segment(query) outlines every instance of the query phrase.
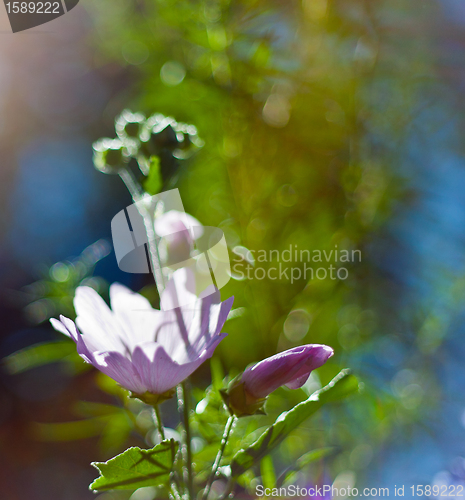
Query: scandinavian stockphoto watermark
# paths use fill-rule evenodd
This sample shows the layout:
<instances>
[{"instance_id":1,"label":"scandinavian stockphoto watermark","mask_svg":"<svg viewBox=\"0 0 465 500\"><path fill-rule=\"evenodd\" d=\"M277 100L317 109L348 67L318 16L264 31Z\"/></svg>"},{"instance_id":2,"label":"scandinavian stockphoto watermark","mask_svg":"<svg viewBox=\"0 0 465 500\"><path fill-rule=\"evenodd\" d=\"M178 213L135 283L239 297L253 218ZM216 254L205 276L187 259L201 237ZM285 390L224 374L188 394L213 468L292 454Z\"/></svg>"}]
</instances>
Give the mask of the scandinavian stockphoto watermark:
<instances>
[{"instance_id":1,"label":"scandinavian stockphoto watermark","mask_svg":"<svg viewBox=\"0 0 465 500\"><path fill-rule=\"evenodd\" d=\"M179 189L174 189L151 196L145 194L136 202L117 213L111 221L111 230L115 254L118 265L121 270L128 273L152 274L160 296L160 309L168 310L192 304L197 299L213 295L228 283L231 276L228 249L223 231L216 227L204 226L185 213ZM178 293L181 283L190 293Z\"/></svg>"},{"instance_id":2,"label":"scandinavian stockphoto watermark","mask_svg":"<svg viewBox=\"0 0 465 500\"><path fill-rule=\"evenodd\" d=\"M174 189L151 196L143 195L134 203L114 216L111 225L115 254L120 270L130 273L152 273L160 296L161 308L165 310L187 305L194 298L205 298L225 286L231 277L240 280L247 279L288 281L292 284L300 280L347 280L351 265L362 262L361 250L342 248L337 245L328 249L302 249L292 243L285 249L252 250L238 245L231 250L234 255L232 269L224 233L221 229L202 225L195 219L185 213L179 190ZM181 281L189 285L189 295L173 293Z\"/></svg>"},{"instance_id":3,"label":"scandinavian stockphoto watermark","mask_svg":"<svg viewBox=\"0 0 465 500\"><path fill-rule=\"evenodd\" d=\"M360 263L362 259L361 249L341 249L336 245L329 249L301 249L296 245L290 244L288 248L281 250L274 249L270 250L261 249L251 250L241 246L236 246L233 250L234 256L232 269L235 279L277 280L295 282L301 280L346 280L349 275L349 266L355 263Z\"/></svg>"}]
</instances>

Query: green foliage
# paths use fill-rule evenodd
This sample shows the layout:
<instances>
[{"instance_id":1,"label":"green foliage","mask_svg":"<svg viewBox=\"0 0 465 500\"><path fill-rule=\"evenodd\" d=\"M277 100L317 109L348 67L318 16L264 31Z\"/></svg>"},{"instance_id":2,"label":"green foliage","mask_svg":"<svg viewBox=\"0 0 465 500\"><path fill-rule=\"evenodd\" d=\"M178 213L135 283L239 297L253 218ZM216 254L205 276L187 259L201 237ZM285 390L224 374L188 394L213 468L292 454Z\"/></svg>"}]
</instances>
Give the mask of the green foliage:
<instances>
[{"instance_id":1,"label":"green foliage","mask_svg":"<svg viewBox=\"0 0 465 500\"><path fill-rule=\"evenodd\" d=\"M294 464L289 467L282 473L278 479L277 483L277 487L279 487L285 483L290 483L297 472L313 463L319 461L324 458L331 455L335 452L335 448L331 447L325 447L323 448L315 449L301 456Z\"/></svg>"},{"instance_id":2,"label":"green foliage","mask_svg":"<svg viewBox=\"0 0 465 500\"><path fill-rule=\"evenodd\" d=\"M154 195L160 192L163 184L161 173L160 161L159 157L155 156L151 156L149 159L149 172L147 177L143 184L144 189L149 195Z\"/></svg>"},{"instance_id":3,"label":"green foliage","mask_svg":"<svg viewBox=\"0 0 465 500\"><path fill-rule=\"evenodd\" d=\"M24 299L27 304L24 311L27 319L33 324L39 324L52 317L56 317L61 314L71 318L75 317L73 301L76 288L81 285L86 285L94 288L99 291L104 291L107 283L101 278L93 275L96 264L110 253L111 247L108 241L100 239L83 250L79 256L70 260L57 262L51 266L43 266L41 279L23 288Z\"/></svg>"},{"instance_id":4,"label":"green foliage","mask_svg":"<svg viewBox=\"0 0 465 500\"><path fill-rule=\"evenodd\" d=\"M71 357L77 362L82 362L82 359L77 355L76 350L75 343L70 341L59 341L55 342L47 342L33 345L24 349L17 351L3 359L2 362L6 370L11 374L17 374L39 366L55 362L61 362L67 357Z\"/></svg>"},{"instance_id":5,"label":"green foliage","mask_svg":"<svg viewBox=\"0 0 465 500\"><path fill-rule=\"evenodd\" d=\"M90 489L97 491L103 491L113 489L136 489L142 487L163 485L168 483L173 466L178 447L178 443L171 439L162 442L149 450L144 450L137 447L130 448L123 453L105 462L94 462L91 464L99 470L100 476L90 485Z\"/></svg>"},{"instance_id":6,"label":"green foliage","mask_svg":"<svg viewBox=\"0 0 465 500\"><path fill-rule=\"evenodd\" d=\"M276 476L272 458L270 455L265 455L267 456L263 457L260 463L260 470L262 481L263 486L266 488L274 488L276 485Z\"/></svg>"},{"instance_id":7,"label":"green foliage","mask_svg":"<svg viewBox=\"0 0 465 500\"><path fill-rule=\"evenodd\" d=\"M83 439L96 436L100 434L111 419L113 418L109 416L100 416L83 420L67 422L53 423L34 423L32 427L32 431L35 438L44 441L70 441Z\"/></svg>"},{"instance_id":8,"label":"green foliage","mask_svg":"<svg viewBox=\"0 0 465 500\"><path fill-rule=\"evenodd\" d=\"M319 371L313 382L325 384L344 366L374 351L378 338L395 338L396 352L402 343L415 344L415 355L407 357L422 367L431 365L428 358L441 347L452 312L442 304L464 295L451 288L440 303L427 304L412 326L403 324L408 311L396 307L397 285L386 280L367 255L398 203L406 196L404 184L396 172L419 103L425 98L417 92L417 75L432 74L427 44L416 49L415 66L408 56L416 42L397 35L393 25L384 26L379 17L388 7L386 2L306 0L299 2L272 2L265 0L228 2L177 0L100 0L87 6L98 29L96 64L117 69L132 81L110 104L108 109L130 106L147 114L123 112L116 120L116 138L96 152L96 167L118 172L120 166L129 167L129 156L139 165L143 188L152 195L166 185L180 188L186 210L206 225L222 227L231 251L233 278L221 293L235 296L236 315L224 328L230 335L218 349L221 359L212 360L213 389L195 392L198 409L192 416L192 432L197 444L194 460L199 483L216 455L227 414L217 393L225 374L240 371L248 364L300 343L326 343L335 349L334 359ZM265 470L270 464L267 453L283 451L278 444L322 405L357 389L354 377L348 375L306 401L303 391L276 390L267 403L268 416L238 421L225 451L224 463L229 463L239 448L233 462L237 474L264 461ZM391 428L420 417L404 405L409 396L393 395L388 383L383 391L375 380L362 396L322 424L335 444L334 452L353 448L359 442L381 443L389 438ZM301 250L363 249L362 261L348 265L348 280L300 278L292 283L285 279L254 279L255 266L233 252L239 248L282 252L292 245ZM27 316L35 325L60 312L73 318L72 296L76 287L83 282L104 290L104 283L91 277L92 267L71 260L47 269L43 279L28 290ZM184 168L176 169L177 161L185 157L197 135L178 129L174 119L161 131L148 127L146 116L158 112L195 125L206 145ZM62 346L23 352L8 358L7 365L16 372L59 359ZM112 426L91 415L104 431L104 443L127 437L129 428L122 413L115 413ZM307 465L330 453L323 443L296 461L295 467ZM408 1L402 0L390 6L392 16L422 16ZM104 375L97 378L99 388L124 400L124 391ZM314 446L311 431L298 429L304 452ZM350 468L350 453L344 453L331 474ZM424 397L439 401L438 390L432 382ZM135 407L127 410L138 422L146 408ZM424 386L432 375L420 373L414 384ZM397 333L419 331L415 340ZM136 428L143 438L154 428ZM146 287L146 295L155 298L156 290ZM308 262L291 263L302 271ZM302 323L290 321L297 310ZM134 48L147 54L145 59L134 54ZM278 263L262 262L265 271Z\"/></svg>"},{"instance_id":9,"label":"green foliage","mask_svg":"<svg viewBox=\"0 0 465 500\"><path fill-rule=\"evenodd\" d=\"M296 428L325 404L343 399L359 390L359 384L356 378L347 370L343 370L326 386L313 394L305 401L299 404L289 411L280 415L274 424L270 427L249 447L236 453L233 458L231 465L231 472L234 477L239 476L259 462L289 435L291 431Z\"/></svg>"}]
</instances>

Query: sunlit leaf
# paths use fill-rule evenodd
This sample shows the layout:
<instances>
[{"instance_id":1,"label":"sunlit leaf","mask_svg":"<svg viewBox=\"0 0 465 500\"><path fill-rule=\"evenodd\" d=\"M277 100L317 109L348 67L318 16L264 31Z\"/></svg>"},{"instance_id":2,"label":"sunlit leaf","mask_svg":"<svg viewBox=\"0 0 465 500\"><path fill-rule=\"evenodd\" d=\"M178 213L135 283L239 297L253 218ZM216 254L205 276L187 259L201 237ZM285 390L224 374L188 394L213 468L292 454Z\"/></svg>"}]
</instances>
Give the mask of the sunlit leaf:
<instances>
[{"instance_id":1,"label":"sunlit leaf","mask_svg":"<svg viewBox=\"0 0 465 500\"><path fill-rule=\"evenodd\" d=\"M100 476L90 485L90 489L100 491L115 489L128 489L132 490L142 487L164 485L168 483L178 446L177 442L171 439L163 441L151 449L145 450L135 447L130 448L121 454L105 462L94 462L91 464L99 470Z\"/></svg>"},{"instance_id":2,"label":"sunlit leaf","mask_svg":"<svg viewBox=\"0 0 465 500\"><path fill-rule=\"evenodd\" d=\"M260 469L261 473L262 483L265 488L269 488L271 489L275 487L276 483L276 476L274 467L272 459L270 455L266 455L260 462Z\"/></svg>"},{"instance_id":3,"label":"sunlit leaf","mask_svg":"<svg viewBox=\"0 0 465 500\"><path fill-rule=\"evenodd\" d=\"M313 394L305 401L299 404L292 409L280 415L273 425L268 428L251 446L236 453L231 464L232 476L239 476L248 469L260 462L261 459L268 454L288 436L292 430L293 430L323 406L328 403L338 401L359 390L359 384L356 378L350 374L349 370L342 370L328 385L317 391Z\"/></svg>"},{"instance_id":4,"label":"sunlit leaf","mask_svg":"<svg viewBox=\"0 0 465 500\"><path fill-rule=\"evenodd\" d=\"M89 419L68 422L52 423L33 423L32 432L35 439L43 441L70 441L83 439L93 437L100 434L109 421L110 416L102 416Z\"/></svg>"},{"instance_id":5,"label":"sunlit leaf","mask_svg":"<svg viewBox=\"0 0 465 500\"><path fill-rule=\"evenodd\" d=\"M223 385L223 380L225 375L224 372L221 361L218 357L212 357L210 361L211 373L212 381L212 385L215 390L215 394Z\"/></svg>"},{"instance_id":6,"label":"sunlit leaf","mask_svg":"<svg viewBox=\"0 0 465 500\"><path fill-rule=\"evenodd\" d=\"M303 455L290 467L283 472L280 476L277 481L277 487L279 487L286 482L290 482L295 475L298 471L316 461L320 460L325 457L330 455L335 452L335 447L325 447L313 450Z\"/></svg>"},{"instance_id":7,"label":"sunlit leaf","mask_svg":"<svg viewBox=\"0 0 465 500\"><path fill-rule=\"evenodd\" d=\"M133 428L131 421L125 413L121 412L114 415L109 419L107 424L103 430L99 441L100 449L107 452L116 452L122 449L125 441Z\"/></svg>"},{"instance_id":8,"label":"sunlit leaf","mask_svg":"<svg viewBox=\"0 0 465 500\"><path fill-rule=\"evenodd\" d=\"M3 363L7 371L11 374L17 374L42 365L63 360L67 356L74 355L78 358L75 345L72 341L58 341L56 342L49 342L37 344L31 346L16 352L3 359Z\"/></svg>"}]
</instances>

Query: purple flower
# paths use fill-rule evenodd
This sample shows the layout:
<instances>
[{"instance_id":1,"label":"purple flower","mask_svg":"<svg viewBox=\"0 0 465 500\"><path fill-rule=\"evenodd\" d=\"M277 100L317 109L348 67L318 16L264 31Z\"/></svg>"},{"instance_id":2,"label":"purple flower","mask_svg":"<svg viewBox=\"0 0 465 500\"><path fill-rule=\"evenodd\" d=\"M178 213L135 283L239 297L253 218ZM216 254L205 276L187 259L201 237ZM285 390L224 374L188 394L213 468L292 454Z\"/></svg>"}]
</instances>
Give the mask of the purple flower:
<instances>
[{"instance_id":1,"label":"purple flower","mask_svg":"<svg viewBox=\"0 0 465 500\"><path fill-rule=\"evenodd\" d=\"M242 375L231 381L227 390L221 390L222 397L230 412L239 417L263 413L263 406L268 395L284 384L291 389L297 389L304 385L312 371L322 366L333 354L333 349L325 345L311 344L297 347L284 351L264 360L245 370Z\"/></svg>"},{"instance_id":2,"label":"purple flower","mask_svg":"<svg viewBox=\"0 0 465 500\"><path fill-rule=\"evenodd\" d=\"M202 224L192 216L186 213L174 210L170 210L156 219L154 226L157 236L163 237L163 241L161 250L164 255L165 264L170 265L178 263L188 259L193 249L194 240L203 234L203 229Z\"/></svg>"},{"instance_id":3,"label":"purple flower","mask_svg":"<svg viewBox=\"0 0 465 500\"><path fill-rule=\"evenodd\" d=\"M284 385L291 389L297 389L304 385L312 371L322 366L334 353L333 349L325 345L314 344L310 344L293 348L265 359L251 367L247 368L244 372L241 379L247 392L256 398L264 398L281 386Z\"/></svg>"},{"instance_id":4,"label":"purple flower","mask_svg":"<svg viewBox=\"0 0 465 500\"><path fill-rule=\"evenodd\" d=\"M221 303L217 300L218 294L210 295L202 300L194 300L192 307L162 311L154 309L144 297L119 284L113 284L110 288L111 310L93 288L82 286L76 290L74 304L77 315L76 324L62 315L59 320L51 319L53 327L76 342L78 354L86 361L132 392L134 396L153 404L171 396L175 386L184 380L209 358L226 334L220 333L233 303L233 297Z\"/></svg>"}]
</instances>

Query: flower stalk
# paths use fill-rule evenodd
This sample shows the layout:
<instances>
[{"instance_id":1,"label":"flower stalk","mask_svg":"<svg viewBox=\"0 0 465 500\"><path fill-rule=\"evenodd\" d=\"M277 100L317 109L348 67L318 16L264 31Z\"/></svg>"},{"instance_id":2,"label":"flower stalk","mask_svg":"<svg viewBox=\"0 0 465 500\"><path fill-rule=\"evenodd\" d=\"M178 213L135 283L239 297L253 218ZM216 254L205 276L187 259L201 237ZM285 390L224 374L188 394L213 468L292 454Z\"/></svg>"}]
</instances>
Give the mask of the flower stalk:
<instances>
[{"instance_id":1,"label":"flower stalk","mask_svg":"<svg viewBox=\"0 0 465 500\"><path fill-rule=\"evenodd\" d=\"M170 493L170 498L172 498L174 500L183 500L183 499L179 491L178 485L177 484L173 477L171 478Z\"/></svg>"},{"instance_id":2,"label":"flower stalk","mask_svg":"<svg viewBox=\"0 0 465 500\"><path fill-rule=\"evenodd\" d=\"M154 419L157 425L157 430L159 435L160 441L164 441L165 439L164 427L158 405L154 405L153 407L153 411Z\"/></svg>"},{"instance_id":3,"label":"flower stalk","mask_svg":"<svg viewBox=\"0 0 465 500\"><path fill-rule=\"evenodd\" d=\"M192 500L194 497L192 460L191 435L190 429L189 416L190 409L189 407L188 390L186 380L183 383L179 385L177 389L178 403L178 411L183 427L183 437L182 456L184 464L183 470L184 472L184 481L187 487L188 500Z\"/></svg>"},{"instance_id":4,"label":"flower stalk","mask_svg":"<svg viewBox=\"0 0 465 500\"><path fill-rule=\"evenodd\" d=\"M216 477L218 470L220 464L223 457L226 446L229 439L230 434L233 428L236 421L235 415L230 415L226 423L220 447L214 463L212 469L212 470L203 493L202 500L207 500L213 483Z\"/></svg>"},{"instance_id":5,"label":"flower stalk","mask_svg":"<svg viewBox=\"0 0 465 500\"><path fill-rule=\"evenodd\" d=\"M128 168L124 168L119 173L120 177L131 195L132 198L143 220L147 236L150 262L153 274L155 278L157 288L160 298L165 288L163 275L161 269L161 261L157 244L156 245L155 238L154 227L155 217L139 202L143 201L144 192L140 187L136 179L132 173ZM153 215L156 211L156 207L153 207Z\"/></svg>"}]
</instances>

